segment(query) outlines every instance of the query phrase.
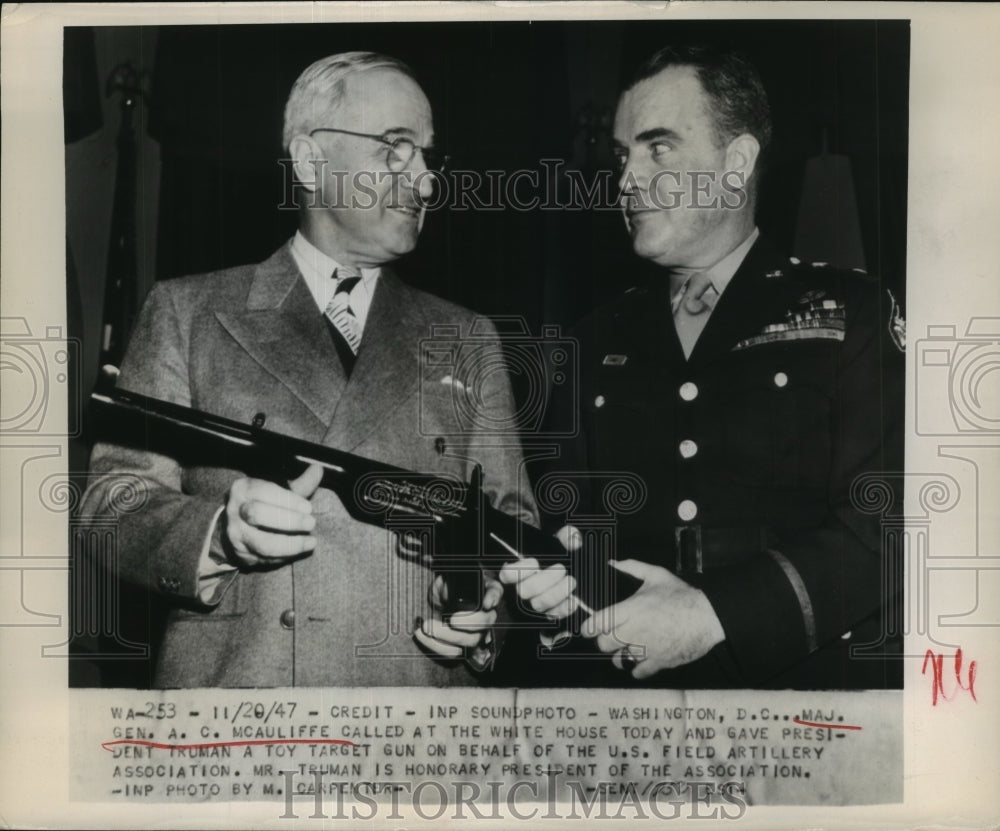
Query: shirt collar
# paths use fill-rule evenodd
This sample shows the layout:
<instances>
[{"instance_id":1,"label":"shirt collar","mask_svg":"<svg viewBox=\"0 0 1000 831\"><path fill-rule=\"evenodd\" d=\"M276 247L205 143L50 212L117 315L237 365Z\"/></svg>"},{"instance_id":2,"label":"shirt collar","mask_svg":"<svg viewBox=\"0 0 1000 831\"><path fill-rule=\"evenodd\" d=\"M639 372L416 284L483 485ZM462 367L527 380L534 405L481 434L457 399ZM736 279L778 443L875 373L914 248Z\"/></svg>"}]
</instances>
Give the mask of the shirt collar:
<instances>
[{"instance_id":1,"label":"shirt collar","mask_svg":"<svg viewBox=\"0 0 1000 831\"><path fill-rule=\"evenodd\" d=\"M708 275L716 292L721 296L759 236L759 229L755 227L749 236L738 246L715 265L707 270Z\"/></svg>"},{"instance_id":2,"label":"shirt collar","mask_svg":"<svg viewBox=\"0 0 1000 831\"><path fill-rule=\"evenodd\" d=\"M707 274L716 293L721 296L737 271L753 245L760 236L759 230L756 226L744 241L714 265L706 269L698 269L697 271ZM671 287L671 296L676 295L686 284L692 273L675 272L672 276Z\"/></svg>"},{"instance_id":3,"label":"shirt collar","mask_svg":"<svg viewBox=\"0 0 1000 831\"><path fill-rule=\"evenodd\" d=\"M319 309L324 310L334 294L334 284L331 277L340 264L312 244L300 231L296 231L290 247L291 253ZM381 272L380 268L360 268L362 280L367 295L371 296L376 281Z\"/></svg>"}]
</instances>

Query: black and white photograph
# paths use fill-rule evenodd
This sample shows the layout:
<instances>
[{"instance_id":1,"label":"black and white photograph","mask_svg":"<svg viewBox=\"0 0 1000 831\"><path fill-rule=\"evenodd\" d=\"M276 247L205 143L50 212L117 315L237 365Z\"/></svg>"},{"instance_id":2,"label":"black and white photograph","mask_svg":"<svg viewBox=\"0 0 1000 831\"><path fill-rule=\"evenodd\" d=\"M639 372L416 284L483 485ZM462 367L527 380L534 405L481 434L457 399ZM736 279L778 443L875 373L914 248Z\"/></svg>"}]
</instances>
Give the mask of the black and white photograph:
<instances>
[{"instance_id":1,"label":"black and white photograph","mask_svg":"<svg viewBox=\"0 0 1000 831\"><path fill-rule=\"evenodd\" d=\"M277 827L336 819L378 825L506 820L527 826L701 819L768 822L770 808L796 809L780 827L814 827L821 805L841 822L915 824L944 818L911 783L941 761L925 744L986 734L996 722L990 648L996 630L995 441L1000 300L988 271L986 183L1000 174L982 155L986 129L968 109L1000 70L975 39L964 54L967 95L950 95L921 39L940 8L831 6L743 4L746 14L608 6L606 14L441 6L354 4L261 17L223 6L143 14L94 5L36 26L52 54L46 113L5 92L4 123L45 125L45 153L63 158L46 209L52 227L18 238L8 221L24 183L4 187L4 252L35 253L53 275L44 292L5 263L3 322L4 525L2 637L49 676L66 726L61 801L98 808L106 823L146 827L167 804L175 821ZM984 192L935 190L928 155L946 135L970 147L941 161ZM947 261L956 234L981 246L946 277L927 264ZM926 96L979 125L947 131ZM946 229L937 221L951 198L963 209ZM988 799L967 827L987 827ZM975 29L969 3L955 31ZM915 741L916 726L951 718Z\"/></svg>"},{"instance_id":2,"label":"black and white photograph","mask_svg":"<svg viewBox=\"0 0 1000 831\"><path fill-rule=\"evenodd\" d=\"M105 431L98 409L83 435L96 437L80 516L119 523L115 559L127 626L158 598L166 621L125 641L148 639L154 655L135 680L155 687L436 685L503 682L515 686L899 688L899 624L886 615L902 583L887 583L880 514L851 490L856 478L901 472L904 367L900 342L905 276L908 27L905 21L769 22L753 24L538 23L205 27L65 32L93 60L98 42L131 40L150 67L122 65L92 84L122 98L114 177L112 227L101 313L106 363L122 366L114 387L355 455L393 468L337 471L330 463L239 457L230 442L211 443L140 417L133 443L123 416ZM549 528L581 553L544 566L515 533L496 557L487 513L468 541L445 526L420 528L420 507L433 524L433 493L378 510L359 489L408 470L446 489L460 508L478 466L483 504L529 526ZM447 564L479 554L491 559L471 587L450 586L473 569ZM539 640L551 618L579 637L547 650ZM490 636L498 649L492 668L470 677L462 652L475 663ZM159 148L160 188L137 188L150 157L153 141ZM133 482L143 506L117 507L114 488ZM851 659L858 642L888 660ZM84 264L75 265L80 295L101 297L84 287ZM389 542L382 523L410 525ZM134 216L157 218L142 237ZM139 253L140 240L156 245L155 259ZM92 205L73 220L95 223ZM101 360L96 341L81 361Z\"/></svg>"}]
</instances>

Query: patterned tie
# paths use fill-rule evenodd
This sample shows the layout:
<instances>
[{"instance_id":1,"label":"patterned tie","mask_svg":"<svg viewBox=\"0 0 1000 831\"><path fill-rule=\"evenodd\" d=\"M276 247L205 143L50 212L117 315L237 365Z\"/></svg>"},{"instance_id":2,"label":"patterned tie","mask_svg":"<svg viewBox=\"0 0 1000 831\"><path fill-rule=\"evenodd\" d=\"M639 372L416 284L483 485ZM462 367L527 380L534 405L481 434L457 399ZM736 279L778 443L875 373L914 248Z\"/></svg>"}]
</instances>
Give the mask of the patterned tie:
<instances>
[{"instance_id":1,"label":"patterned tie","mask_svg":"<svg viewBox=\"0 0 1000 831\"><path fill-rule=\"evenodd\" d=\"M691 276L675 295L672 301L672 310L677 333L686 358L689 358L700 335L719 296L706 272L697 272Z\"/></svg>"},{"instance_id":2,"label":"patterned tie","mask_svg":"<svg viewBox=\"0 0 1000 831\"><path fill-rule=\"evenodd\" d=\"M331 326L331 334L348 375L353 367L354 359L360 346L362 332L361 325L350 305L350 293L361 278L360 273L353 269L339 266L333 276L337 283L334 295L327 306L324 313Z\"/></svg>"},{"instance_id":3,"label":"patterned tie","mask_svg":"<svg viewBox=\"0 0 1000 831\"><path fill-rule=\"evenodd\" d=\"M337 283L337 289L333 294L333 299L328 303L324 314L337 331L344 339L352 354L357 355L359 346L361 346L361 322L354 316L354 311L351 307L351 290L357 285L362 276L353 269L340 267L332 274Z\"/></svg>"}]
</instances>

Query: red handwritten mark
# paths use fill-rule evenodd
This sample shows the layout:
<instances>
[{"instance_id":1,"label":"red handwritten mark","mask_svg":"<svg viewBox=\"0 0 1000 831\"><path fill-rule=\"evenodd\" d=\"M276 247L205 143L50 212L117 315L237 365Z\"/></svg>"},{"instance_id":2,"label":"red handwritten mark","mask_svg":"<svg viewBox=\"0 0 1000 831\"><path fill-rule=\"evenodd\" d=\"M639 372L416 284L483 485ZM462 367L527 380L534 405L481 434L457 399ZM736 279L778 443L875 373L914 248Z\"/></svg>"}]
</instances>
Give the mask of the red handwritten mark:
<instances>
[{"instance_id":1,"label":"red handwritten mark","mask_svg":"<svg viewBox=\"0 0 1000 831\"><path fill-rule=\"evenodd\" d=\"M820 728L825 728L841 730L863 730L861 726L830 723L821 723L808 721L795 717L792 720L793 722L804 726Z\"/></svg>"},{"instance_id":2,"label":"red handwritten mark","mask_svg":"<svg viewBox=\"0 0 1000 831\"><path fill-rule=\"evenodd\" d=\"M964 684L961 676L963 659L962 651L960 647L956 651L954 659L954 674L956 686L951 695L946 694L944 687L944 655L936 655L930 648L926 651L921 674L926 674L929 662L932 668L932 706L936 706L939 698L944 701L953 701L960 691L967 691L972 697L973 701L978 701L974 689L977 661L970 661L967 671L968 684Z\"/></svg>"},{"instance_id":3,"label":"red handwritten mark","mask_svg":"<svg viewBox=\"0 0 1000 831\"><path fill-rule=\"evenodd\" d=\"M141 740L121 739L101 743L102 748L110 752L112 747L119 745L131 745L147 747L158 749L177 749L181 750L204 749L223 747L297 744L322 744L355 746L353 741L342 739L280 739L248 740L194 744L167 744Z\"/></svg>"}]
</instances>

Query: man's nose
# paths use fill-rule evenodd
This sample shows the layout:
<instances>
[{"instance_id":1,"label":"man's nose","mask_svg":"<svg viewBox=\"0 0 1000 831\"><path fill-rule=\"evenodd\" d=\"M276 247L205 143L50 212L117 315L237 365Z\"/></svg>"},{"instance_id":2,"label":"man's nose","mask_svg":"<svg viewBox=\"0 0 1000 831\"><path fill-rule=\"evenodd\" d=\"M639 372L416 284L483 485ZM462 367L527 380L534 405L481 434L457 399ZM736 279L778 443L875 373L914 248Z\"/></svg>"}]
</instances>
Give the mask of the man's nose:
<instances>
[{"instance_id":1,"label":"man's nose","mask_svg":"<svg viewBox=\"0 0 1000 831\"><path fill-rule=\"evenodd\" d=\"M623 195L628 195L638 190L644 190L648 181L648 177L640 169L640 167L634 158L634 154L630 154L623 164L621 170L618 181L618 186Z\"/></svg>"},{"instance_id":2,"label":"man's nose","mask_svg":"<svg viewBox=\"0 0 1000 831\"><path fill-rule=\"evenodd\" d=\"M427 165L422 150L418 149L414 155L410 165L410 171L413 177L412 184L414 189L420 198L426 200L433 195L436 172L430 170Z\"/></svg>"},{"instance_id":3,"label":"man's nose","mask_svg":"<svg viewBox=\"0 0 1000 831\"><path fill-rule=\"evenodd\" d=\"M648 177L643 175L637 168L637 165L630 161L626 161L622 168L618 181L618 185L621 199L623 203L633 196L640 196L646 190L648 183Z\"/></svg>"}]
</instances>

